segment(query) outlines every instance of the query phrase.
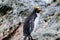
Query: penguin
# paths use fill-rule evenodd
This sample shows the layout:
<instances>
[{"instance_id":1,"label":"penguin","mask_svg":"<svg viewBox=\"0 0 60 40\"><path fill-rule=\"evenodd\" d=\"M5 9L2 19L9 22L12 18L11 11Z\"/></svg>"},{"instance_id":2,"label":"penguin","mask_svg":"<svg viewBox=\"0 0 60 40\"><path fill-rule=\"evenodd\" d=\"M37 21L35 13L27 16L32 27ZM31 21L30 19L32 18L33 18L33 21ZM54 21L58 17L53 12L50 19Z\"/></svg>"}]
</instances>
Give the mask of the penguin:
<instances>
[{"instance_id":1,"label":"penguin","mask_svg":"<svg viewBox=\"0 0 60 40\"><path fill-rule=\"evenodd\" d=\"M42 17L43 13L42 9L40 9L40 13L36 13L37 17L35 19L34 24L34 28L31 34L31 35L33 39L37 39L38 38L34 38L35 33L38 28L39 30L40 24L40 20ZM42 20L41 19L41 21L42 21Z\"/></svg>"},{"instance_id":2,"label":"penguin","mask_svg":"<svg viewBox=\"0 0 60 40\"><path fill-rule=\"evenodd\" d=\"M37 16L36 13L39 13L40 11L39 7L35 7L32 12L25 20L23 27L23 35L25 36L23 40L27 40L26 39L28 36L28 40L33 40L31 36L31 33L34 27L34 21Z\"/></svg>"}]
</instances>

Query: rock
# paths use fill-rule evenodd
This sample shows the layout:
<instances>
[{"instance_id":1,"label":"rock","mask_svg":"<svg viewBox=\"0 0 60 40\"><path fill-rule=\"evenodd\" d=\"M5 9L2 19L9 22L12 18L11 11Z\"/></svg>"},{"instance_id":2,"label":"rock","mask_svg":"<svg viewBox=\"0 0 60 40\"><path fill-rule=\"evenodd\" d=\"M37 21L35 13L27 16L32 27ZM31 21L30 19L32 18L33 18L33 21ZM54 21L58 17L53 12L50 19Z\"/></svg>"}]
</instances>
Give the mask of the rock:
<instances>
[{"instance_id":1,"label":"rock","mask_svg":"<svg viewBox=\"0 0 60 40\"><path fill-rule=\"evenodd\" d=\"M36 38L38 38L38 40L53 40L56 39L57 37L60 37L59 35L60 35L60 6L58 6L56 5L56 6L51 6L47 4L52 4L52 2L53 0L42 0L42 1L38 0L38 2L35 2L35 0L0 0L0 8L2 7L1 5L3 5L3 6L5 5L13 8L13 10L7 11L7 14L4 14L4 15L0 16L0 33L1 35L0 35L0 40L4 39L5 38L8 37L9 34L13 33L14 30L18 27L18 24L19 22L24 22L25 19L32 11L34 9L35 6L38 6L41 7L44 12L43 12L43 16L42 17L43 17L43 19L45 19L47 21L42 23L40 26L38 30L36 30L37 32L36 31L34 35ZM21 32L16 32L15 36L14 35L12 35L12 38L9 39L14 39L14 40L18 40L19 39L19 40L24 40L18 37L20 37L20 35L17 37L17 39L15 39L16 38L16 34L18 35L18 34L20 34ZM52 33L50 35L54 35L54 34L57 34L58 36L54 36L54 37L44 37L43 34L45 34L45 33ZM59 14L59 16L56 16L55 13L58 13ZM59 2L60 3L59 1L60 1L60 0L57 0L57 2ZM55 5L54 3L53 5ZM0 9L0 11L2 10ZM21 28L20 30L22 30ZM57 21L57 20L59 20ZM45 1L45 2L44 1ZM55 15L55 16L54 15ZM45 24L46 23L46 24ZM40 27L41 27L41 28ZM23 31L22 31L23 32Z\"/></svg>"}]
</instances>

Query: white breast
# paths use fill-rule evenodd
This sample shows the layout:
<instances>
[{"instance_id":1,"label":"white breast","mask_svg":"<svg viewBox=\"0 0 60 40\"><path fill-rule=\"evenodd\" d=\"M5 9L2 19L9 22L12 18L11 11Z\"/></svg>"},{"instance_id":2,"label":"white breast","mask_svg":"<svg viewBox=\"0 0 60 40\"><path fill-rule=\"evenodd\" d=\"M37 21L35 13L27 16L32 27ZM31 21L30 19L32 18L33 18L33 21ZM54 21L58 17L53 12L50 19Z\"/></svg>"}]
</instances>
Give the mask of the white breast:
<instances>
[{"instance_id":1,"label":"white breast","mask_svg":"<svg viewBox=\"0 0 60 40\"><path fill-rule=\"evenodd\" d=\"M40 14L37 13L37 16L34 22L34 27L38 25L40 20Z\"/></svg>"},{"instance_id":2,"label":"white breast","mask_svg":"<svg viewBox=\"0 0 60 40\"><path fill-rule=\"evenodd\" d=\"M31 34L31 35L34 39L34 35L36 31L39 27L40 15L41 14L37 13L36 12L37 16L34 22L34 28Z\"/></svg>"},{"instance_id":3,"label":"white breast","mask_svg":"<svg viewBox=\"0 0 60 40\"><path fill-rule=\"evenodd\" d=\"M39 28L40 23L39 25L40 21L40 15L41 14L37 13L36 12L37 16L34 22L34 31L33 29L34 33L37 29L38 28Z\"/></svg>"}]
</instances>

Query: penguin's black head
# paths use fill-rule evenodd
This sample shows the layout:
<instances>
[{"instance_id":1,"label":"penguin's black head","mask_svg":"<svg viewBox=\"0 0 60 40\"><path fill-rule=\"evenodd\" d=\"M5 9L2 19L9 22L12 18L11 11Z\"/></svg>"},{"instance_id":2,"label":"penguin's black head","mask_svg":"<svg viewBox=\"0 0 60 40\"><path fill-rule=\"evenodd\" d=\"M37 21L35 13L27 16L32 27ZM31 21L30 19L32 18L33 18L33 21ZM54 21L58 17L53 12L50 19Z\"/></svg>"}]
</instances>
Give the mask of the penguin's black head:
<instances>
[{"instance_id":1,"label":"penguin's black head","mask_svg":"<svg viewBox=\"0 0 60 40\"><path fill-rule=\"evenodd\" d=\"M35 7L34 10L37 14L38 13L43 10L40 9L42 8L36 7Z\"/></svg>"}]
</instances>

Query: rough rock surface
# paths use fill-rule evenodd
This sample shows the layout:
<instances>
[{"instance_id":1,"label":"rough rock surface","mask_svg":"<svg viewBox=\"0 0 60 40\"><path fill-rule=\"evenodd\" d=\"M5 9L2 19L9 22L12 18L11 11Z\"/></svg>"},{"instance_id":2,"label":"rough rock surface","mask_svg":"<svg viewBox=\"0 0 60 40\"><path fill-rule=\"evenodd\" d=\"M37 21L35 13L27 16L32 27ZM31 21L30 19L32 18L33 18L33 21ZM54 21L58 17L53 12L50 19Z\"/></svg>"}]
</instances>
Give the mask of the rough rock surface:
<instances>
[{"instance_id":1,"label":"rough rock surface","mask_svg":"<svg viewBox=\"0 0 60 40\"><path fill-rule=\"evenodd\" d=\"M42 8L42 10L44 10L43 14L45 15L42 16L44 20L40 23L42 24L39 24L40 26L38 30L36 30L36 31L33 36L33 37L38 39L39 40L55 40L55 39L60 37L60 4L58 6L58 2L59 4L60 2L60 0L58 0L55 2L51 3L51 5L47 5L50 3L46 3L49 2L48 0L47 1L47 2L42 2L45 1L47 0L45 0L41 1L39 0L0 0L0 7L4 5L5 5L9 6L13 8L14 9L10 11L5 14L6 15L1 16L1 12L0 15L0 40L2 40L2 39L6 40L8 39L4 39L4 38L8 37L9 34L13 33L13 32L18 26L19 21L20 22L24 22L25 18L30 14L35 6L38 6ZM23 35L23 34L20 35L21 31L19 31L23 29L22 28L18 28L20 29L17 29L16 33L9 38L8 40L20 40L24 40L22 39L24 37L22 36L22 38L20 36ZM43 22L45 20L48 22ZM21 27L22 27L22 26L21 25ZM15 38L16 38L17 39L15 39Z\"/></svg>"}]
</instances>

